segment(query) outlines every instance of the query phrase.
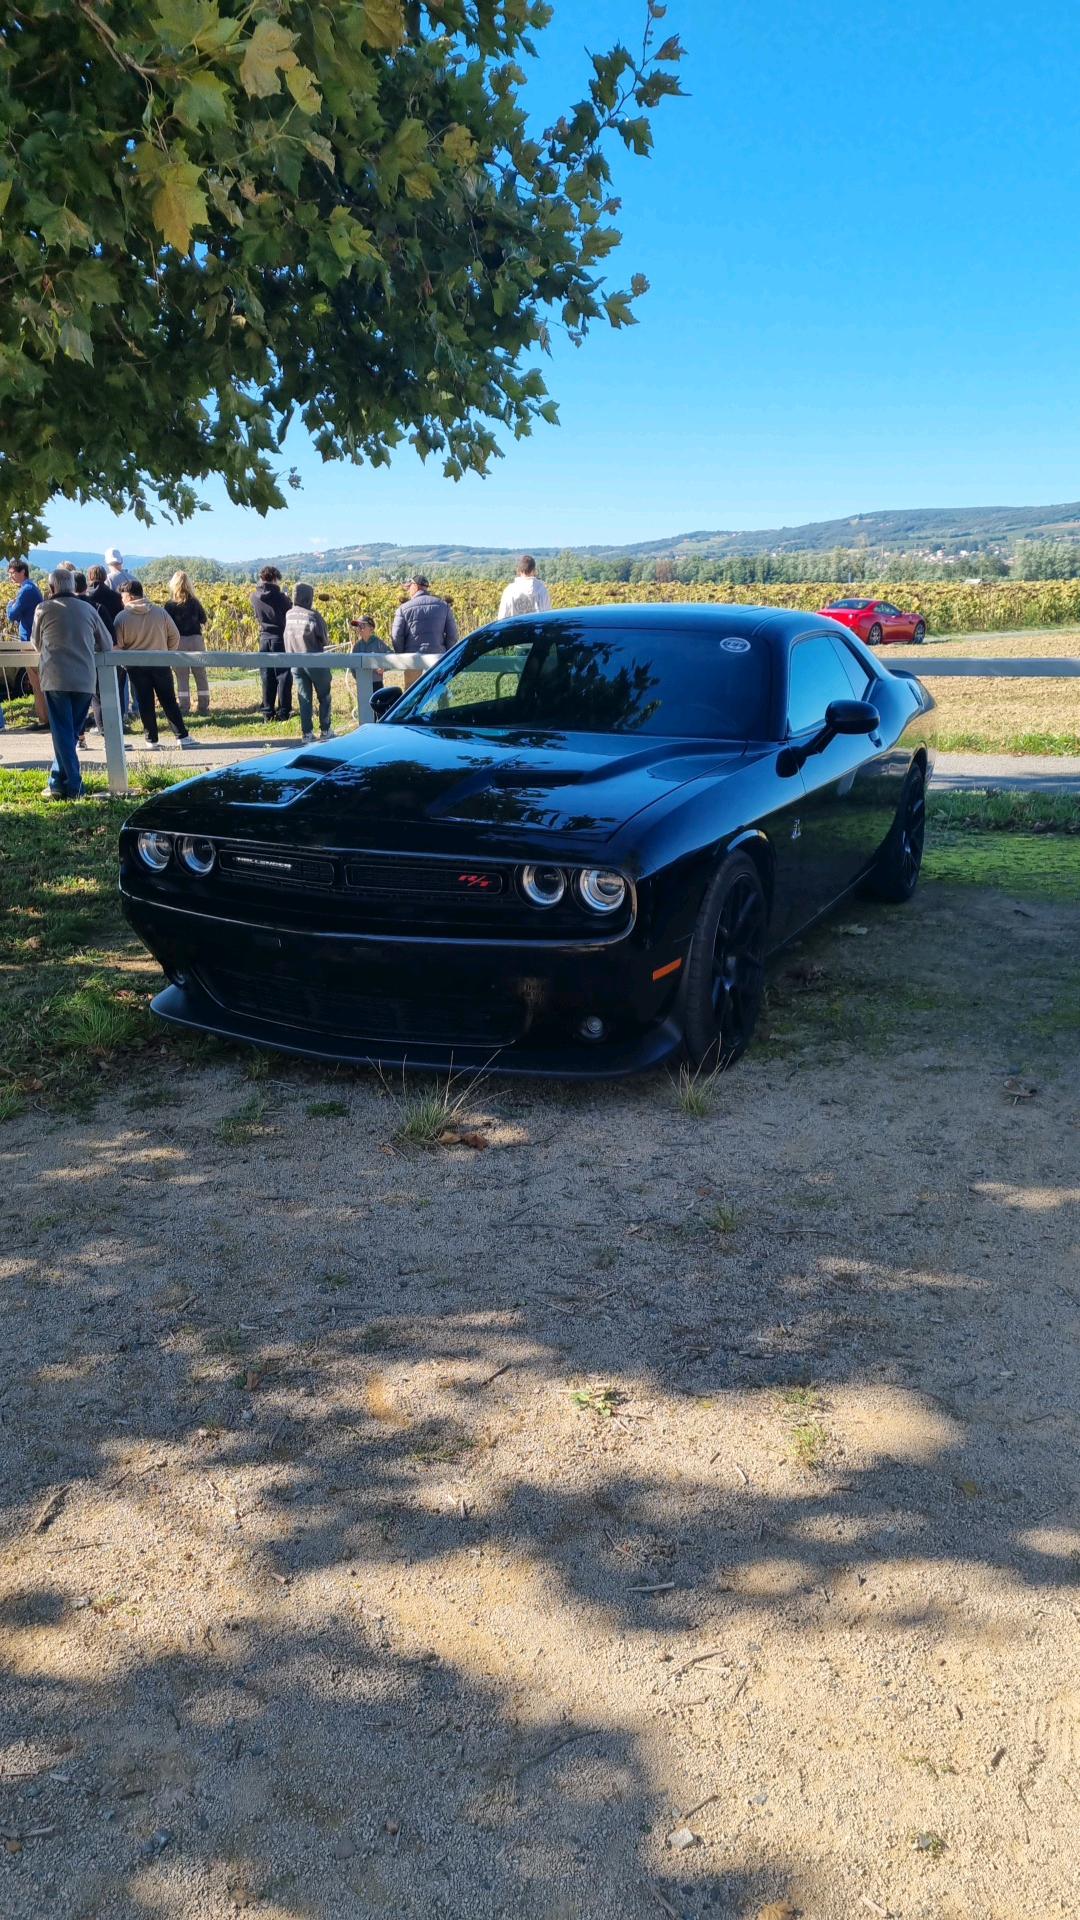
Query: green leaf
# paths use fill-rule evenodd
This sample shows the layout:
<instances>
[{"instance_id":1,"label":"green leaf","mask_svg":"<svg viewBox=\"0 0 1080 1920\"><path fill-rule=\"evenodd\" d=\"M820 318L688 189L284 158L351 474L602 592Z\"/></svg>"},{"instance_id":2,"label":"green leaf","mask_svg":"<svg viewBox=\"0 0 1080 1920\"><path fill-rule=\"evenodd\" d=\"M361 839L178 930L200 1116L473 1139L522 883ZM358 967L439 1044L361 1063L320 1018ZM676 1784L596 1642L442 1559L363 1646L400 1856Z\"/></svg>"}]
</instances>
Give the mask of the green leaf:
<instances>
[{"instance_id":1,"label":"green leaf","mask_svg":"<svg viewBox=\"0 0 1080 1920\"><path fill-rule=\"evenodd\" d=\"M610 324L615 328L634 325L638 323L630 307L630 297L627 293L618 292L605 297L603 304Z\"/></svg>"},{"instance_id":2,"label":"green leaf","mask_svg":"<svg viewBox=\"0 0 1080 1920\"><path fill-rule=\"evenodd\" d=\"M307 152L315 159L327 167L332 173L335 169L336 159L334 151L328 140L322 134L312 133L306 137L305 144Z\"/></svg>"},{"instance_id":3,"label":"green leaf","mask_svg":"<svg viewBox=\"0 0 1080 1920\"><path fill-rule=\"evenodd\" d=\"M478 143L466 127L456 124L449 129L443 138L442 149L444 156L453 164L466 169L474 164L479 154Z\"/></svg>"},{"instance_id":4,"label":"green leaf","mask_svg":"<svg viewBox=\"0 0 1080 1920\"><path fill-rule=\"evenodd\" d=\"M228 125L232 118L231 100L227 89L217 76L204 70L192 75L179 90L173 109L175 117L190 128L222 126Z\"/></svg>"},{"instance_id":5,"label":"green leaf","mask_svg":"<svg viewBox=\"0 0 1080 1920\"><path fill-rule=\"evenodd\" d=\"M307 66L297 65L286 72L286 85L298 107L306 114L313 116L319 112L322 102L322 97L314 74Z\"/></svg>"},{"instance_id":6,"label":"green leaf","mask_svg":"<svg viewBox=\"0 0 1080 1920\"><path fill-rule=\"evenodd\" d=\"M298 63L294 49L296 37L276 21L263 19L259 22L247 42L240 68L241 85L250 96L264 98L281 91L280 72L295 67Z\"/></svg>"},{"instance_id":7,"label":"green leaf","mask_svg":"<svg viewBox=\"0 0 1080 1920\"><path fill-rule=\"evenodd\" d=\"M420 200L430 200L433 196L438 183L438 176L435 168L427 164L409 169L403 174L403 184L409 198Z\"/></svg>"},{"instance_id":8,"label":"green leaf","mask_svg":"<svg viewBox=\"0 0 1080 1920\"><path fill-rule=\"evenodd\" d=\"M47 244L60 247L66 252L74 245L90 245L92 237L89 228L66 206L56 208L41 224L41 233Z\"/></svg>"},{"instance_id":9,"label":"green leaf","mask_svg":"<svg viewBox=\"0 0 1080 1920\"><path fill-rule=\"evenodd\" d=\"M70 320L66 320L60 328L59 341L61 350L66 357L80 361L86 364L93 364L93 348L90 334Z\"/></svg>"},{"instance_id":10,"label":"green leaf","mask_svg":"<svg viewBox=\"0 0 1080 1920\"><path fill-rule=\"evenodd\" d=\"M161 183L152 201L153 218L166 243L181 253L187 253L190 249L193 227L207 225L208 208L206 195L201 185L202 172L194 163L182 161L168 166L161 174Z\"/></svg>"},{"instance_id":11,"label":"green leaf","mask_svg":"<svg viewBox=\"0 0 1080 1920\"><path fill-rule=\"evenodd\" d=\"M151 29L168 45L179 50L187 49L220 18L215 0L159 0L156 15L151 22Z\"/></svg>"},{"instance_id":12,"label":"green leaf","mask_svg":"<svg viewBox=\"0 0 1080 1920\"><path fill-rule=\"evenodd\" d=\"M405 37L405 22L400 0L363 0L360 10L361 20L360 32L365 43L373 47L393 51L401 45Z\"/></svg>"},{"instance_id":13,"label":"green leaf","mask_svg":"<svg viewBox=\"0 0 1080 1920\"><path fill-rule=\"evenodd\" d=\"M10 178L0 180L0 219L6 207L13 187L13 180Z\"/></svg>"}]
</instances>

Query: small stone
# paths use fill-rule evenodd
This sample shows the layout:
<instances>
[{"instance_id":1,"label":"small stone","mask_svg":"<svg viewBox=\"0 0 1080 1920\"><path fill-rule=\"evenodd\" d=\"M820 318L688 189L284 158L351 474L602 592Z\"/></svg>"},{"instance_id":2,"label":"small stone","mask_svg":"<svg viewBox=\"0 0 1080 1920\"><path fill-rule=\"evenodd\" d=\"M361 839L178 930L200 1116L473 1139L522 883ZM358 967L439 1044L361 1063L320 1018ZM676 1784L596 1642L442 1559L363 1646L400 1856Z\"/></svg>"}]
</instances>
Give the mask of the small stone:
<instances>
[{"instance_id":1,"label":"small stone","mask_svg":"<svg viewBox=\"0 0 1080 1920\"><path fill-rule=\"evenodd\" d=\"M688 1826L681 1826L667 1835L667 1844L673 1851L684 1851L698 1844L698 1837Z\"/></svg>"},{"instance_id":2,"label":"small stone","mask_svg":"<svg viewBox=\"0 0 1080 1920\"><path fill-rule=\"evenodd\" d=\"M171 1830L161 1828L153 1835L153 1846L157 1852L163 1851L171 1844L173 1837Z\"/></svg>"},{"instance_id":3,"label":"small stone","mask_svg":"<svg viewBox=\"0 0 1080 1920\"><path fill-rule=\"evenodd\" d=\"M333 1857L340 1861L348 1860L355 1855L356 1849L354 1842L346 1836L342 1836L336 1842L333 1849Z\"/></svg>"}]
</instances>

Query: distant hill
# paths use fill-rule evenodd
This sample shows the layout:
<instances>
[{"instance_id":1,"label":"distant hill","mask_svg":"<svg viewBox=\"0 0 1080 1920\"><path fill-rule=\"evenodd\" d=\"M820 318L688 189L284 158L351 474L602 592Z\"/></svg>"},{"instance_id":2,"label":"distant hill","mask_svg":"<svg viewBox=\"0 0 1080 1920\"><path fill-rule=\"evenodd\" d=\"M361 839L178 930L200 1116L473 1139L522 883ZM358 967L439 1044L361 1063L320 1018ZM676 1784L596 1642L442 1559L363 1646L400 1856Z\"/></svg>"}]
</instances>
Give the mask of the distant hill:
<instances>
[{"instance_id":1,"label":"distant hill","mask_svg":"<svg viewBox=\"0 0 1080 1920\"><path fill-rule=\"evenodd\" d=\"M542 566L559 560L565 578L567 561L579 559L585 565L655 560L721 562L740 556L867 550L885 554L957 553L1011 548L1018 540L1080 543L1080 506L1079 502L1054 506L915 509L872 512L796 526L747 530L700 530L623 545L535 546L531 549ZM187 555L181 561L201 578L250 577L269 560L290 577L373 572L402 578L411 571L506 574L522 549L465 544L359 542L325 550L266 555L248 562L224 563ZM83 568L100 560L102 555L51 548L33 548L30 557L35 568L46 569L67 558ZM178 563L175 556L125 555L127 566L154 573Z\"/></svg>"},{"instance_id":2,"label":"distant hill","mask_svg":"<svg viewBox=\"0 0 1080 1920\"><path fill-rule=\"evenodd\" d=\"M1040 539L1080 541L1080 506L1079 502L1057 506L920 509L880 511L789 527L748 530L702 530L623 545L575 545L571 551L586 561L716 559L767 552L825 552L863 548L899 552L974 549ZM286 572L338 573L350 570L401 573L414 569L471 572L505 571L521 550L450 543L405 545L371 542L313 552L271 557ZM568 550L536 545L532 550L539 561L551 560Z\"/></svg>"}]
</instances>

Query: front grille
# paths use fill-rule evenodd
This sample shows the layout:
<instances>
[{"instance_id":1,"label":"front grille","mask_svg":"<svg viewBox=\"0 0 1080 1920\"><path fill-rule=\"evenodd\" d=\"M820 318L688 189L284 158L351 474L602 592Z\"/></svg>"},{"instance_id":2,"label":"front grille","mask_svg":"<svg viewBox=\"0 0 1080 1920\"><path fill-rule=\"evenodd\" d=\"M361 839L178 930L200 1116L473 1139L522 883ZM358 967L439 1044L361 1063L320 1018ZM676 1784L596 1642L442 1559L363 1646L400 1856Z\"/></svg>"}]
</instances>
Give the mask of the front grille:
<instances>
[{"instance_id":1,"label":"front grille","mask_svg":"<svg viewBox=\"0 0 1080 1920\"><path fill-rule=\"evenodd\" d=\"M366 897L380 900L426 898L452 899L480 903L505 894L507 877L497 869L463 866L456 863L431 865L409 862L398 865L380 861L365 860L361 862L350 862L346 869L346 881L350 889Z\"/></svg>"},{"instance_id":2,"label":"front grille","mask_svg":"<svg viewBox=\"0 0 1080 1920\"><path fill-rule=\"evenodd\" d=\"M219 863L222 870L237 878L265 885L284 883L327 888L334 886L335 866L331 858L284 850L242 849L224 846L219 852Z\"/></svg>"},{"instance_id":3,"label":"front grille","mask_svg":"<svg viewBox=\"0 0 1080 1920\"><path fill-rule=\"evenodd\" d=\"M341 1038L392 1040L402 1043L432 1041L450 1044L499 1046L511 1044L522 1036L529 1020L524 1003L504 997L493 999L478 989L477 997L466 999L432 993L416 1000L311 986L311 982L260 974L248 975L217 968L200 970L199 978L206 991L225 1009L273 1024L302 1028Z\"/></svg>"}]
</instances>

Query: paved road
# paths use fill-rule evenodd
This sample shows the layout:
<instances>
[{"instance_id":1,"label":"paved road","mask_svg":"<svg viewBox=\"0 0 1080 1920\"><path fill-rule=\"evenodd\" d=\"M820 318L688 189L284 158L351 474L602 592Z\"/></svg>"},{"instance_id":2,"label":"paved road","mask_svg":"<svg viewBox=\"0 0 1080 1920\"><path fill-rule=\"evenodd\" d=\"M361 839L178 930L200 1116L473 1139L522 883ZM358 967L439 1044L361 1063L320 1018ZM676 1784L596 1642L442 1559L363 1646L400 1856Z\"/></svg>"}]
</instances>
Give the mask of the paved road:
<instances>
[{"instance_id":1,"label":"paved road","mask_svg":"<svg viewBox=\"0 0 1080 1920\"><path fill-rule=\"evenodd\" d=\"M941 753L937 758L934 786L936 790L982 789L987 787L1080 794L1080 756L1051 757ZM129 754L132 766L174 765L192 773L222 767L280 747L280 739L271 735L204 743L195 749L181 752L170 738L163 741L161 752L145 752L139 735L128 738ZM52 757L49 736L10 727L0 733L0 767L47 769ZM98 736L83 757L85 768L104 771L106 757ZM299 740L288 743L295 749Z\"/></svg>"},{"instance_id":2,"label":"paved road","mask_svg":"<svg viewBox=\"0 0 1080 1920\"><path fill-rule=\"evenodd\" d=\"M988 787L1059 793L1080 793L1080 756L1051 757L941 752L937 757L933 784L936 790L982 789Z\"/></svg>"}]
</instances>

